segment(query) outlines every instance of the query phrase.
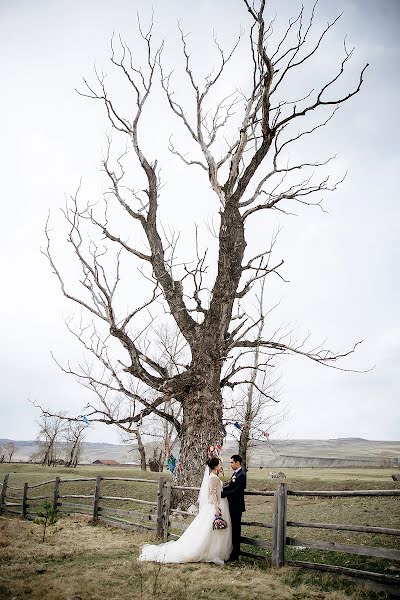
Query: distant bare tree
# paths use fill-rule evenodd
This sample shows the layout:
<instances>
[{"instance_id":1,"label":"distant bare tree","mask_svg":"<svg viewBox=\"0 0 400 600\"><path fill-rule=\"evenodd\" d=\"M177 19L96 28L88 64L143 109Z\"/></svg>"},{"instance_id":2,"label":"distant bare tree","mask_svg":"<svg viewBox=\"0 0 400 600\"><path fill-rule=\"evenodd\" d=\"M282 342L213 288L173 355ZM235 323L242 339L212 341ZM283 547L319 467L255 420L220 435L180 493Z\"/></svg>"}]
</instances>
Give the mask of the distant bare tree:
<instances>
[{"instance_id":1,"label":"distant bare tree","mask_svg":"<svg viewBox=\"0 0 400 600\"><path fill-rule=\"evenodd\" d=\"M12 442L6 442L2 447L0 450L0 454L3 458L2 463L6 459L8 459L9 464L11 461L13 456L17 450L17 446L14 442L10 441Z\"/></svg>"},{"instance_id":2,"label":"distant bare tree","mask_svg":"<svg viewBox=\"0 0 400 600\"><path fill-rule=\"evenodd\" d=\"M68 427L64 433L65 457L65 466L75 468L77 465L81 456L82 446L87 426L81 423L72 421L68 423Z\"/></svg>"},{"instance_id":3,"label":"distant bare tree","mask_svg":"<svg viewBox=\"0 0 400 600\"><path fill-rule=\"evenodd\" d=\"M139 67L125 42L111 43L111 62L132 93L129 116L110 93L105 75L96 71L94 84L84 80L85 90L80 94L102 104L116 137L127 139L140 174L135 185L129 177L133 162L127 152L115 152L111 141L102 165L109 185L103 204L81 203L78 190L63 211L68 229L67 240L81 271L77 292L62 273L51 246L49 222L46 227L47 245L44 252L65 296L85 311L94 322L82 329L81 341L96 358L102 372L85 367L81 371L68 368L102 396L107 392L122 394L136 404L136 410L119 415L98 405L88 409L88 419L130 427L152 413L174 425L180 440L181 484L199 484L210 444L222 443L225 433L223 421L223 391L239 379L247 381L255 366L241 362L229 367L247 349L263 348L272 358L290 353L336 369L338 360L353 352L357 344L347 351L338 353L317 345L281 335L278 328L261 338L256 335L257 322L250 322L243 305L255 282L265 277L279 276L283 260L272 261L269 247L246 257L246 224L269 211L292 212L294 206L321 205L321 193L336 190L338 183L328 171L332 158L291 160L298 141L319 131L332 119L338 108L360 91L366 66L362 69L350 91L335 91L354 52L345 45L337 70L318 83L311 62L338 18L332 21L314 37L315 3L307 19L304 7L288 24L284 35L274 39L273 18L266 22L265 0L240 1L249 20L249 42L248 65L240 64L240 72L249 75L240 92L234 80L233 89L220 91L224 75L231 86L233 75L228 73L240 40L227 52L215 41L219 64L200 82L192 69L187 36L180 31L185 71L194 102L185 109L173 87L173 76L160 61L163 47L153 48L153 26L146 32L139 26L147 57L147 65ZM143 142L143 117L158 71L168 107L189 136L195 154L189 155L171 142L170 151L189 168L199 169L215 197L217 252L213 279L206 284L208 256L196 236L193 256L176 258L178 235L166 233L160 225L159 200L163 192L157 158L157 141L152 146ZM174 322L186 344L188 361L178 365L173 377L146 345L145 333L155 316L149 311L157 306L168 323ZM121 275L127 263L139 265L148 299L128 309L118 298L121 280L130 285L130 296L139 283L132 279L133 268ZM303 80L312 81L312 90L298 98L287 97L291 74L303 68ZM181 420L163 409L173 400L183 408ZM129 228L120 227L122 211Z\"/></svg>"},{"instance_id":4,"label":"distant bare tree","mask_svg":"<svg viewBox=\"0 0 400 600\"><path fill-rule=\"evenodd\" d=\"M140 466L142 471L147 471L146 450L144 444L142 440L142 435L139 426L134 427L136 428L131 428L128 434L123 431L121 438L123 443L127 445L132 445L133 440L136 440L137 445L137 449L139 456L140 462ZM136 449L134 447L128 452L132 452Z\"/></svg>"},{"instance_id":5,"label":"distant bare tree","mask_svg":"<svg viewBox=\"0 0 400 600\"><path fill-rule=\"evenodd\" d=\"M49 416L42 414L37 422L39 426L39 432L36 438L36 443L39 449L32 455L31 460L39 462L43 465L50 466L56 464L56 463L60 456L62 437L67 428L67 424L65 420L65 413L61 413L60 415L53 415Z\"/></svg>"},{"instance_id":6,"label":"distant bare tree","mask_svg":"<svg viewBox=\"0 0 400 600\"><path fill-rule=\"evenodd\" d=\"M146 471L147 469L146 462L146 458L145 447L143 443L139 428L137 427L133 432L137 442L138 446L138 451L140 458L140 460L141 470Z\"/></svg>"}]
</instances>

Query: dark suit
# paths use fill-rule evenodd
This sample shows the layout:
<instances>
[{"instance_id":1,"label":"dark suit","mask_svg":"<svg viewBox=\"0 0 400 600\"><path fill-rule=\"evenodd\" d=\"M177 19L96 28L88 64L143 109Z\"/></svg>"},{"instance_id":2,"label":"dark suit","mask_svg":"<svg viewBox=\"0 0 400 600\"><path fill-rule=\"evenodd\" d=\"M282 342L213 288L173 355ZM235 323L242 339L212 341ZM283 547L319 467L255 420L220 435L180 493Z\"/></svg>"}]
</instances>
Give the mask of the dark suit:
<instances>
[{"instance_id":1,"label":"dark suit","mask_svg":"<svg viewBox=\"0 0 400 600\"><path fill-rule=\"evenodd\" d=\"M222 498L228 498L232 527L232 543L233 547L230 560L238 560L240 549L241 525L242 514L245 510L244 493L246 486L246 474L241 468L235 473L233 474L231 480L227 486L223 488L221 495Z\"/></svg>"}]
</instances>

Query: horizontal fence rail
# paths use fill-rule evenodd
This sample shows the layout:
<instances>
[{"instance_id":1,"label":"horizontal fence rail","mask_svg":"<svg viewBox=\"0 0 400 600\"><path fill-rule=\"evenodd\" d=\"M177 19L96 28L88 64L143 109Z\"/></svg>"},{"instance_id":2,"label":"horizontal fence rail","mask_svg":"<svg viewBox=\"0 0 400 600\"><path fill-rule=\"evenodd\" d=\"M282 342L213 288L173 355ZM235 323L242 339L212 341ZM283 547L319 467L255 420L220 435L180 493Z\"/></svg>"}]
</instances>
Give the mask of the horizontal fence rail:
<instances>
[{"instance_id":1,"label":"horizontal fence rail","mask_svg":"<svg viewBox=\"0 0 400 600\"><path fill-rule=\"evenodd\" d=\"M163 475L158 479L111 477L104 476L63 479L59 478L32 485L25 483L22 489L8 486L9 475L5 475L0 496L0 512L21 516L25 519L36 518L40 501L49 500L61 514L81 513L92 517L93 525L99 522L110 526L151 532L164 541L181 537L170 530L185 531L190 525L189 517L194 518L196 513L171 507L172 493L176 491L199 491L200 487L172 485ZM241 543L268 551L267 555L241 551L242 556L271 561L272 566L279 567L286 564L298 567L337 573L391 584L395 582L400 583L400 578L341 566L286 559L286 547L294 547L358 555L400 561L400 550L375 546L342 543L326 540L311 540L287 535L287 528L358 532L374 535L400 536L400 529L384 527L346 524L294 521L288 518L288 497L342 498L361 497L400 497L400 490L287 490L287 483L279 483L276 491L246 490L245 496L273 497L273 514L271 523L259 521L243 520L242 526L272 530L272 541L258 539L246 535L241 537ZM128 482L154 485L155 501L127 496L117 496L105 495L102 488L104 482ZM93 493L63 493L63 485L94 482ZM126 509L109 505L105 506L103 502L112 503L116 502L141 505L146 512L130 507ZM47 495L34 495L38 487L52 486ZM75 500L88 500L86 504Z\"/></svg>"},{"instance_id":2,"label":"horizontal fence rail","mask_svg":"<svg viewBox=\"0 0 400 600\"><path fill-rule=\"evenodd\" d=\"M343 490L325 491L327 490L311 491L307 490L303 491L291 490L287 490L287 495L294 496L333 497L378 497L382 496L393 497L400 496L400 489L394 489L392 490Z\"/></svg>"},{"instance_id":3,"label":"horizontal fence rail","mask_svg":"<svg viewBox=\"0 0 400 600\"><path fill-rule=\"evenodd\" d=\"M305 540L297 538L287 537L286 540L286 545L323 550L333 551L342 553L363 555L371 557L384 558L400 561L400 550L382 548L370 546L365 546L339 543L335 542L315 540Z\"/></svg>"},{"instance_id":4,"label":"horizontal fence rail","mask_svg":"<svg viewBox=\"0 0 400 600\"><path fill-rule=\"evenodd\" d=\"M372 533L397 536L400 536L400 530L398 529L387 528L370 526L363 526L349 525L339 524L317 523L298 522L292 521L287 521L287 527L298 527L324 529L330 530L345 531L350 531L368 533ZM242 524L246 524L243 521Z\"/></svg>"}]
</instances>

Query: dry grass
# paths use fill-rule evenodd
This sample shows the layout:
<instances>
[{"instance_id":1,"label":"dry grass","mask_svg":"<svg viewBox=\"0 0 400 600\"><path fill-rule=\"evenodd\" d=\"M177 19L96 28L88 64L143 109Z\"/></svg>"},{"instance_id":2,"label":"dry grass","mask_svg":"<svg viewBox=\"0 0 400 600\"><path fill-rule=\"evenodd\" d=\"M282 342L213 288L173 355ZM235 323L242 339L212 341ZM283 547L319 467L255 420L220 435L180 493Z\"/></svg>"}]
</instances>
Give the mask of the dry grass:
<instances>
[{"instance_id":1,"label":"dry grass","mask_svg":"<svg viewBox=\"0 0 400 600\"><path fill-rule=\"evenodd\" d=\"M267 474L272 471L278 471L283 470L287 478L288 483L296 482L302 482L306 480L323 482L364 482L364 484L374 482L388 483L392 482L391 474L398 471L392 468L376 468L364 467L360 468L348 467L342 468L328 467L324 468L312 467L300 467L296 468L284 468L280 469L276 468L250 468L249 473L250 479L256 481L263 480L270 481Z\"/></svg>"},{"instance_id":2,"label":"dry grass","mask_svg":"<svg viewBox=\"0 0 400 600\"><path fill-rule=\"evenodd\" d=\"M294 570L284 569L278 572L244 561L235 567L230 566L220 567L205 564L159 565L138 563L137 558L140 545L149 539L149 535L112 529L104 526L91 527L86 517L64 518L45 543L40 543L40 526L16 518L0 517L0 555L2 565L0 579L0 600L19 600L26 597L32 600L124 600L161 598L179 600L199 599L218 600L312 599L343 600L347 598L357 599L368 596L350 585L341 590L323 591L322 586L310 586L294 579L293 586L289 582Z\"/></svg>"},{"instance_id":3,"label":"dry grass","mask_svg":"<svg viewBox=\"0 0 400 600\"><path fill-rule=\"evenodd\" d=\"M149 538L151 534L126 533L115 529L88 527L86 520L63 519L59 525L62 529L50 537L46 547L34 543L35 535L28 532L35 529L36 525L11 519L10 523L16 522L26 537L17 538L12 546L16 556L21 553L15 564L23 564L22 571L30 565L29 555L51 562L37 579L44 581L58 560L57 573L63 573L65 568L69 574L64 576L70 581L73 572L81 571L83 580L92 578L96 584L96 569L104 590L116 585L117 578L122 579L118 586L118 598L140 598L140 581L145 586L142 597L147 599L152 582L152 566L145 565L142 575L136 560L132 558L131 549ZM373 525L400 529L399 498L314 498L290 496L288 500L288 520ZM234 595L228 583L232 570L203 565L191 565L172 567L162 567L159 583L165 580L166 592L177 598L184 598L190 582L190 598L208 598L200 583L209 577L213 584L218 577L218 584L225 585L230 598L259 598L265 590L264 581L273 589L282 584L282 575L276 575L246 563L250 579L256 581L260 595L246 595L251 587L242 592L238 589ZM289 489L399 489L400 483L391 481L390 471L385 469L291 469L285 470ZM21 489L25 480L32 484L54 479L57 474L64 480L78 477L113 476L158 479L158 473L143 473L134 468L81 466L76 469L46 468L36 465L17 464L9 465L0 464L0 479L5 472L10 472L10 486ZM395 575L400 573L398 564L385 560L345 554L287 548L288 558L313 562L322 562ZM399 549L400 538L360 533L288 528L288 535L308 539L318 539ZM157 485L116 481L102 482L102 495L132 497L155 501ZM273 502L271 497L248 496L246 500L247 510L243 520L272 523ZM250 469L248 485L250 489L276 489L277 482L267 478L267 469ZM94 481L62 483L61 493L94 494ZM258 527L243 527L243 536L269 540L272 530ZM117 501L102 501L101 505L149 512L149 506ZM334 578L317 574L316 578L322 587L332 590ZM52 495L53 484L31 490L30 495ZM295 577L288 577L287 581L296 583L296 593L303 594L301 580ZM82 598L103 598L100 586L96 592L88 591ZM92 505L92 499L79 499L78 503ZM263 553L261 549L243 547L245 551ZM42 596L49 599L69 596L66 592L64 596ZM275 597L309 597L303 595L297 596L276 595ZM10 546L3 546L6 555ZM230 574L226 579L224 573L228 570ZM217 596L225 598L222 591ZM15 491L16 498L22 491ZM83 530L86 537L82 542ZM124 571L123 564L129 565ZM197 595L192 594L192 586ZM8 600L13 596L4 596Z\"/></svg>"}]
</instances>

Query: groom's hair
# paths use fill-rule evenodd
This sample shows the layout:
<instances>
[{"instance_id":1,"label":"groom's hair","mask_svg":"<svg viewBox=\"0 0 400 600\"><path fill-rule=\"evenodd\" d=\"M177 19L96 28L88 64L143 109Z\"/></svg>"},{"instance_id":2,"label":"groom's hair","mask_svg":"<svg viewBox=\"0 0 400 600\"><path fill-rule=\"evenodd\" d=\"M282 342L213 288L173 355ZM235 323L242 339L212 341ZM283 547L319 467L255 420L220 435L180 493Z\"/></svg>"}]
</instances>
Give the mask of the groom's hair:
<instances>
[{"instance_id":1,"label":"groom's hair","mask_svg":"<svg viewBox=\"0 0 400 600\"><path fill-rule=\"evenodd\" d=\"M241 464L242 464L242 457L239 455L236 454L231 456L231 460L235 460L233 461L238 462Z\"/></svg>"}]
</instances>

